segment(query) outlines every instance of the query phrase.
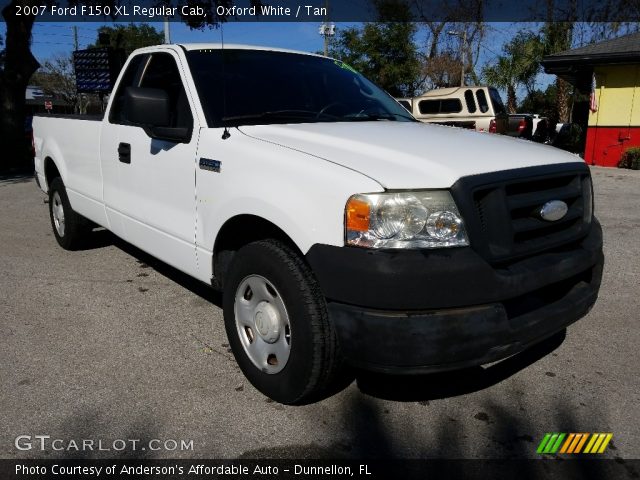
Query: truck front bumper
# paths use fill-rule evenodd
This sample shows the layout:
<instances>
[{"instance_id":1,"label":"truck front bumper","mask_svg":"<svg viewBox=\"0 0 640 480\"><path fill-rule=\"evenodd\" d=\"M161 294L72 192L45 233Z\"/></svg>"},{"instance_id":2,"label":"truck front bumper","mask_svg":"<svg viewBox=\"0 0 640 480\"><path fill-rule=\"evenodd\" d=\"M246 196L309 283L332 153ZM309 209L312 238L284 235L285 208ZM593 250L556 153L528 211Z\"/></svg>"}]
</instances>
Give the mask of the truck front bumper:
<instances>
[{"instance_id":1,"label":"truck front bumper","mask_svg":"<svg viewBox=\"0 0 640 480\"><path fill-rule=\"evenodd\" d=\"M594 221L590 234L574 244L505 265L491 266L470 248L455 248L439 250L376 251L357 248L314 245L307 254L307 259L317 277L327 299L328 309L337 332L342 352L348 362L355 366L377 371L415 373L453 369L489 363L519 352L551 336L587 314L597 299L603 270L602 233L599 223Z\"/></svg>"}]
</instances>

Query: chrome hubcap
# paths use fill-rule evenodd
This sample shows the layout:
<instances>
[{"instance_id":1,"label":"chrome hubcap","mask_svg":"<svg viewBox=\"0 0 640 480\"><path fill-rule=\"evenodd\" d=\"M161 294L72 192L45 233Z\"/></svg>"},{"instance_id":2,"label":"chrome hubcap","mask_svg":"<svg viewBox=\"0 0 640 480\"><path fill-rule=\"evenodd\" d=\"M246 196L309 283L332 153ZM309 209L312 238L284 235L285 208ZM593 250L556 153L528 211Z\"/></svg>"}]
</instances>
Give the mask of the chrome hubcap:
<instances>
[{"instance_id":1,"label":"chrome hubcap","mask_svg":"<svg viewBox=\"0 0 640 480\"><path fill-rule=\"evenodd\" d=\"M236 292L234 309L237 329L240 340L247 355L254 365L262 371L269 374L279 373L286 365L289 358L291 346L291 331L289 319L283 300L273 284L263 277L256 275L250 275L241 282Z\"/></svg>"},{"instance_id":2,"label":"chrome hubcap","mask_svg":"<svg viewBox=\"0 0 640 480\"><path fill-rule=\"evenodd\" d=\"M52 203L52 214L56 230L59 236L63 238L65 231L65 221L64 210L59 192L55 191L53 196Z\"/></svg>"}]
</instances>

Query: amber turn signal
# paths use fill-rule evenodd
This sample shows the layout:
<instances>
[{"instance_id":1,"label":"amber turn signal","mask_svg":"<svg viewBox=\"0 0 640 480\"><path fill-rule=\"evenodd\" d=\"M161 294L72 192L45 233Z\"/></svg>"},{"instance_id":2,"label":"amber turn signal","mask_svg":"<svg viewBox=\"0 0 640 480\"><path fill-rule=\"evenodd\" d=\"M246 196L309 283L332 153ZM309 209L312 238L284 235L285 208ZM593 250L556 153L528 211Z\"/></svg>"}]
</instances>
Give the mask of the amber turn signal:
<instances>
[{"instance_id":1,"label":"amber turn signal","mask_svg":"<svg viewBox=\"0 0 640 480\"><path fill-rule=\"evenodd\" d=\"M346 206L346 227L347 231L352 231L365 232L369 230L370 224L370 215L371 211L369 203L355 196L349 199Z\"/></svg>"}]
</instances>

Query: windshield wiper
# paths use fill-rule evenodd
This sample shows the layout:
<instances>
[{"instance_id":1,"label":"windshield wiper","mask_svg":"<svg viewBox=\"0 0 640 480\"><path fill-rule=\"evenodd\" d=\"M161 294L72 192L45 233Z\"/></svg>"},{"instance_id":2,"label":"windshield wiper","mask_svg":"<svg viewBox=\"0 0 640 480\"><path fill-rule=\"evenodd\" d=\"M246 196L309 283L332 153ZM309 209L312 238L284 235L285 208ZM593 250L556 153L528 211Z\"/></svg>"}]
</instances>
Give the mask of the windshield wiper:
<instances>
[{"instance_id":1,"label":"windshield wiper","mask_svg":"<svg viewBox=\"0 0 640 480\"><path fill-rule=\"evenodd\" d=\"M339 118L336 116L322 112L318 112L307 110L297 110L291 109L289 110L284 110L268 111L249 114L223 117L221 120L226 123L227 122L238 122L265 119L269 118L280 119L286 118L299 119L304 119L313 118L318 119L322 117L334 119Z\"/></svg>"},{"instance_id":2,"label":"windshield wiper","mask_svg":"<svg viewBox=\"0 0 640 480\"><path fill-rule=\"evenodd\" d=\"M351 121L375 121L384 120L395 121L399 118L403 118L415 122L416 120L412 117L406 115L395 113L381 113L377 114L369 113L359 113L357 114L347 115L342 117Z\"/></svg>"}]
</instances>

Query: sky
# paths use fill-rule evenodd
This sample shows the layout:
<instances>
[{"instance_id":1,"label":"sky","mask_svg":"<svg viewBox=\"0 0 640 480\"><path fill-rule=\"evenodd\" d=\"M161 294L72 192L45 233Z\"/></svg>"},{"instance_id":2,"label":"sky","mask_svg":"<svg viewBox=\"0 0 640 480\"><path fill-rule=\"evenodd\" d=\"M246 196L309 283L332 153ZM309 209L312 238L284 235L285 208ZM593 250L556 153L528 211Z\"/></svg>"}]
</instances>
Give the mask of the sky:
<instances>
[{"instance_id":1,"label":"sky","mask_svg":"<svg viewBox=\"0 0 640 480\"><path fill-rule=\"evenodd\" d=\"M322 51L323 41L318 32L319 24L302 22L229 22L223 25L224 43L241 43L314 52ZM32 52L41 63L48 58L60 54L70 54L74 47L73 27L77 26L79 48L82 49L96 40L98 28L104 25L113 25L113 23L83 22L64 23L43 22L33 25ZM481 46L479 65L493 61L502 49L502 45L511 39L516 33L524 28L533 28L534 24L510 23L489 23L487 35ZM220 29L191 30L184 23L170 22L171 41L175 43L220 42L221 36ZM542 74L538 77L537 87L544 89L550 83L555 80L553 76ZM160 31L164 30L162 22L148 22ZM356 25L337 22L337 30ZM424 32L418 32L417 41L424 43ZM0 35L5 36L5 23L0 23ZM518 92L519 101L525 92Z\"/></svg>"}]
</instances>

